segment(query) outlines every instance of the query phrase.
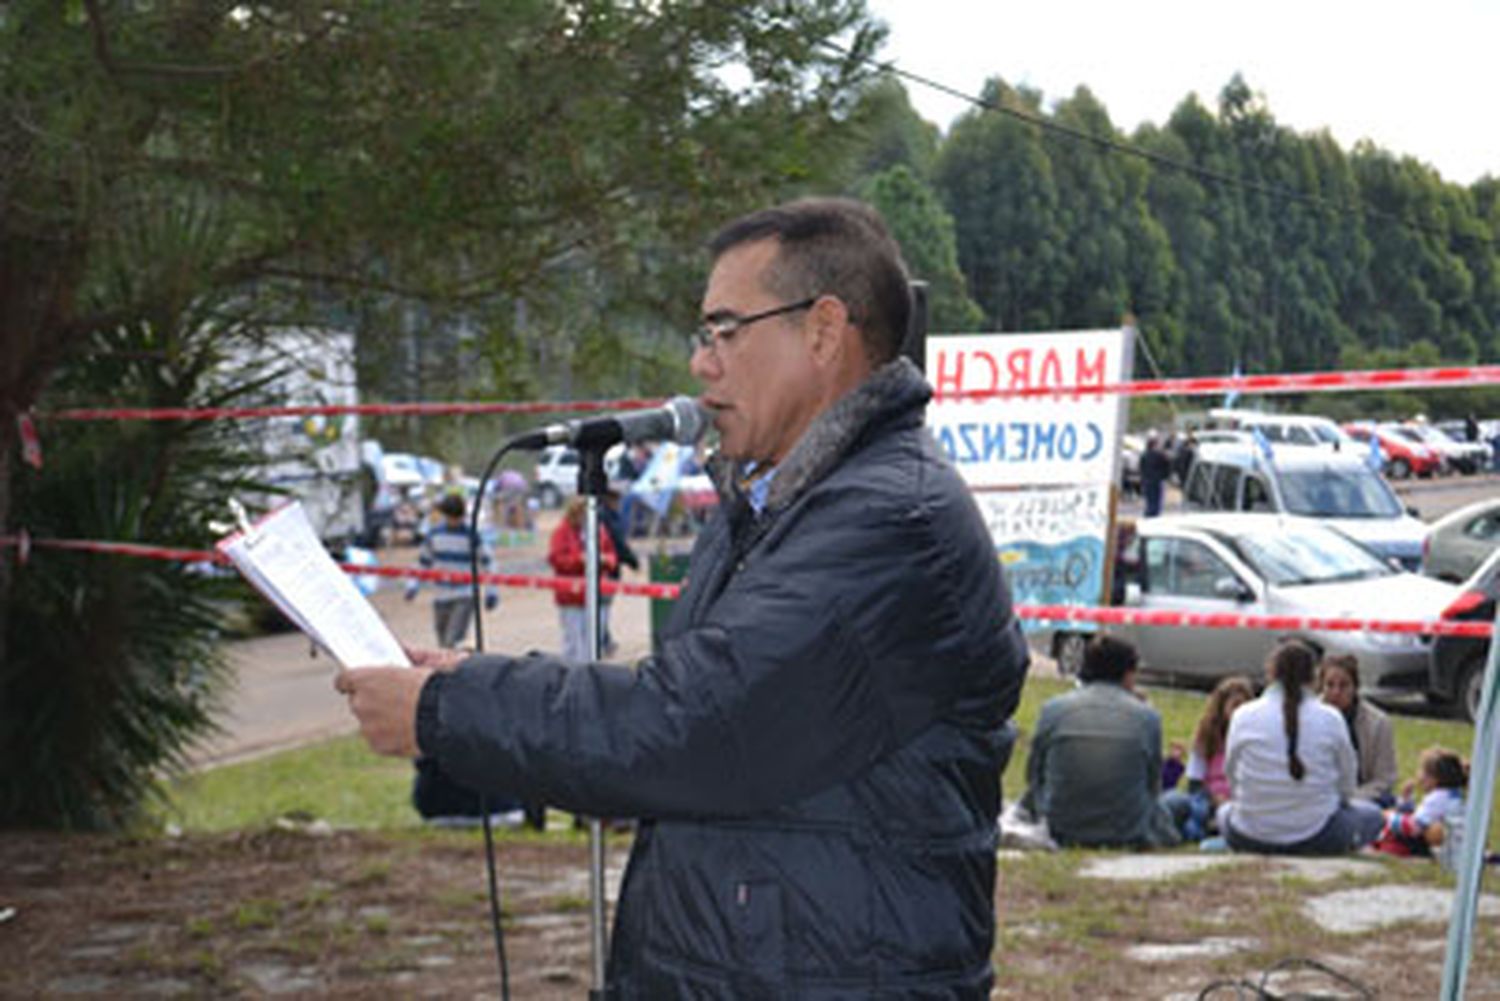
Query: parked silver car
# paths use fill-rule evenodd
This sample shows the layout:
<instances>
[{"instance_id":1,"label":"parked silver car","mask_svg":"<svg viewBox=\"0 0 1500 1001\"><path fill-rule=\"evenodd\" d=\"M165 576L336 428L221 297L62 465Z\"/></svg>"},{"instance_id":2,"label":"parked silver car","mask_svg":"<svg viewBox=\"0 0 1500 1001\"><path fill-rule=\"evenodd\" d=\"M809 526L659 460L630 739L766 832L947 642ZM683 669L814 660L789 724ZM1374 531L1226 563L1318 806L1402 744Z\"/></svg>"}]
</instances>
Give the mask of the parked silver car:
<instances>
[{"instance_id":1,"label":"parked silver car","mask_svg":"<svg viewBox=\"0 0 1500 1001\"><path fill-rule=\"evenodd\" d=\"M1500 498L1489 498L1458 508L1434 522L1429 529L1423 544L1423 571L1426 575L1459 582L1471 575L1500 545Z\"/></svg>"},{"instance_id":2,"label":"parked silver car","mask_svg":"<svg viewBox=\"0 0 1500 1001\"><path fill-rule=\"evenodd\" d=\"M1127 546L1117 573L1125 573L1124 605L1141 609L1184 612L1435 621L1458 593L1453 585L1401 571L1344 533L1311 519L1270 514L1226 513L1173 515L1138 521L1136 538ZM1137 644L1145 672L1206 688L1225 675L1241 673L1260 679L1266 656L1281 637L1300 636L1326 652L1350 652L1358 658L1361 689L1375 695L1427 690L1431 637L1406 634L1346 631L1120 625L1109 630ZM1071 624L1032 633L1032 641L1055 657L1064 673L1077 668L1087 634Z\"/></svg>"}]
</instances>

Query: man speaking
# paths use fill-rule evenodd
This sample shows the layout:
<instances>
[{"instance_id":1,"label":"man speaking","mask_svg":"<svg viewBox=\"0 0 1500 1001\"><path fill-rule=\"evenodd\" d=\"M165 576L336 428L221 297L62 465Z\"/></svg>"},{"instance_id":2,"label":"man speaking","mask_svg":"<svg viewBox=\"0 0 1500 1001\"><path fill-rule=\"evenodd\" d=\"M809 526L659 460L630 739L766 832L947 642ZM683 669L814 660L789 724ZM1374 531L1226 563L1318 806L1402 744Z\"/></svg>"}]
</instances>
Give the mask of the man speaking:
<instances>
[{"instance_id":1,"label":"man speaking","mask_svg":"<svg viewBox=\"0 0 1500 1001\"><path fill-rule=\"evenodd\" d=\"M634 667L529 656L474 655L451 670L368 669L342 674L338 682L373 749L384 753L431 757L462 783L590 815L641 818L618 904L606 981L610 998L646 1001L674 998L987 998L990 986L999 777L1009 750L1007 722L1018 699L1028 659L992 543L970 496L922 424L930 388L899 350L910 312L909 282L897 248L876 212L854 201L810 198L740 218L718 233L691 366L722 443L711 469L724 501L694 546L690 578L652 655Z\"/></svg>"}]
</instances>

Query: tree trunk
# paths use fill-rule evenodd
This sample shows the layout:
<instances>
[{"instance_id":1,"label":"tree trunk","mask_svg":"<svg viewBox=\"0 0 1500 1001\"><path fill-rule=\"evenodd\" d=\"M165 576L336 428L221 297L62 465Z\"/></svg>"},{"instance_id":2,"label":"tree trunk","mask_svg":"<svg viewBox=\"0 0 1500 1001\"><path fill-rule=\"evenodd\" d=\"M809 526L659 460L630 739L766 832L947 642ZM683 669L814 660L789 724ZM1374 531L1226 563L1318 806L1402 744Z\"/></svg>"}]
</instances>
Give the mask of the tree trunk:
<instances>
[{"instance_id":1,"label":"tree trunk","mask_svg":"<svg viewBox=\"0 0 1500 1001\"><path fill-rule=\"evenodd\" d=\"M9 621L12 603L10 599L14 568L18 558L18 551L0 549L0 676L4 675L8 659ZM13 421L9 428L0 429L0 535L8 535L14 531L10 523L10 511L12 455L17 442Z\"/></svg>"},{"instance_id":2,"label":"tree trunk","mask_svg":"<svg viewBox=\"0 0 1500 1001\"><path fill-rule=\"evenodd\" d=\"M20 526L14 524L11 509L14 492L13 477L23 475L17 419L33 407L53 372L87 327L69 322L86 255L81 242L68 236L38 239L19 233L0 231L0 534L13 534ZM0 668L8 663L8 622L16 561L13 553L0 553Z\"/></svg>"}]
</instances>

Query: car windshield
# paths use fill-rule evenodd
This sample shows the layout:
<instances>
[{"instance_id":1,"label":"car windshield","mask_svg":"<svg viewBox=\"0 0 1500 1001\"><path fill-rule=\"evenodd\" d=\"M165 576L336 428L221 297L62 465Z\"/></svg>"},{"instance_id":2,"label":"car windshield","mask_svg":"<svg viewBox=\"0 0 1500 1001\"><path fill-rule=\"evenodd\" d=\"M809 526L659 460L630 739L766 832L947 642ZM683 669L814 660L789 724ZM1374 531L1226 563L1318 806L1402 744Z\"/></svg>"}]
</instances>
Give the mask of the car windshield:
<instances>
[{"instance_id":1,"label":"car windshield","mask_svg":"<svg viewBox=\"0 0 1500 1001\"><path fill-rule=\"evenodd\" d=\"M1312 517L1363 518L1393 518L1402 515L1401 502L1380 477L1371 471L1361 468L1336 469L1309 468L1297 470L1283 470L1278 478L1285 509L1289 513Z\"/></svg>"},{"instance_id":2,"label":"car windshield","mask_svg":"<svg viewBox=\"0 0 1500 1001\"><path fill-rule=\"evenodd\" d=\"M1317 584L1392 576L1397 572L1369 550L1338 532L1324 529L1282 527L1274 532L1238 534L1229 540L1244 560L1253 566L1268 583L1283 586Z\"/></svg>"},{"instance_id":3,"label":"car windshield","mask_svg":"<svg viewBox=\"0 0 1500 1001\"><path fill-rule=\"evenodd\" d=\"M1309 427L1313 435L1321 441L1325 443L1337 445L1341 443L1343 439L1341 437L1333 427L1320 424L1312 424Z\"/></svg>"}]
</instances>

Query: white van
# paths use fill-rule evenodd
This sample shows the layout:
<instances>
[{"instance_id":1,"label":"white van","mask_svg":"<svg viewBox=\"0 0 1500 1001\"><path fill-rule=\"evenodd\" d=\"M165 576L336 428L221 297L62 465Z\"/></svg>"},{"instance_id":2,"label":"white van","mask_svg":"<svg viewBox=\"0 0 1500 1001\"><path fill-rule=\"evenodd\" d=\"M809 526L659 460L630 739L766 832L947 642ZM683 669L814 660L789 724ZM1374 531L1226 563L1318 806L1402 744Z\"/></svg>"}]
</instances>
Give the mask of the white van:
<instances>
[{"instance_id":1,"label":"white van","mask_svg":"<svg viewBox=\"0 0 1500 1001\"><path fill-rule=\"evenodd\" d=\"M1419 570L1427 526L1407 511L1387 482L1365 462L1363 450L1333 452L1302 447L1269 447L1270 454L1254 441L1201 445L1183 491L1183 508L1192 511L1261 511L1311 517L1331 525L1385 557L1396 559L1404 568Z\"/></svg>"},{"instance_id":2,"label":"white van","mask_svg":"<svg viewBox=\"0 0 1500 1001\"><path fill-rule=\"evenodd\" d=\"M1252 424L1250 428L1260 428L1263 434L1274 444L1320 448L1329 451L1347 451L1362 455L1367 451L1336 423L1329 418L1311 415L1271 415Z\"/></svg>"},{"instance_id":3,"label":"white van","mask_svg":"<svg viewBox=\"0 0 1500 1001\"><path fill-rule=\"evenodd\" d=\"M1331 419L1317 415L1277 414L1240 410L1217 410L1210 412L1226 426L1247 431L1258 429L1274 445L1310 447L1336 452L1346 451L1363 455L1368 448L1356 441Z\"/></svg>"}]
</instances>

